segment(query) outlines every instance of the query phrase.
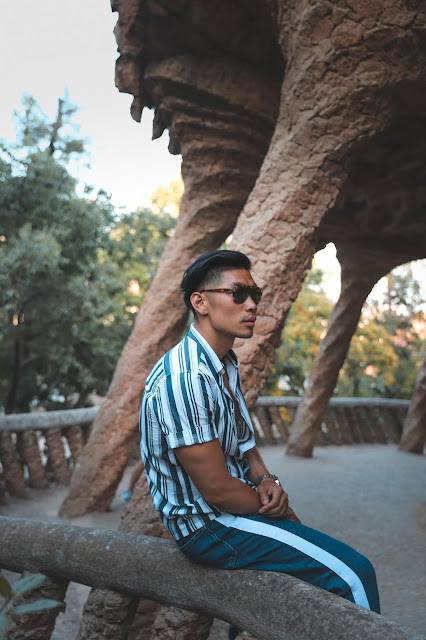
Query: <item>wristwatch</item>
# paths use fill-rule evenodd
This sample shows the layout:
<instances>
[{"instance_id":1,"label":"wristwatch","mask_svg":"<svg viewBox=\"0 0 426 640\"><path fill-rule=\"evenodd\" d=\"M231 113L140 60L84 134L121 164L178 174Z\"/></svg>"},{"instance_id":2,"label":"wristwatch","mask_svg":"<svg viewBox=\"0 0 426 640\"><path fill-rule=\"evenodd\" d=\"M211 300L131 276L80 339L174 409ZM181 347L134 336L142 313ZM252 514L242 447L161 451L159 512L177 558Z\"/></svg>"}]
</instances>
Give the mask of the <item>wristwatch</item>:
<instances>
[{"instance_id":1,"label":"wristwatch","mask_svg":"<svg viewBox=\"0 0 426 640\"><path fill-rule=\"evenodd\" d=\"M258 487L259 485L263 479L269 478L273 479L275 483L279 486L282 486L280 481L276 475L270 474L264 474L260 476L259 476L257 484Z\"/></svg>"}]
</instances>

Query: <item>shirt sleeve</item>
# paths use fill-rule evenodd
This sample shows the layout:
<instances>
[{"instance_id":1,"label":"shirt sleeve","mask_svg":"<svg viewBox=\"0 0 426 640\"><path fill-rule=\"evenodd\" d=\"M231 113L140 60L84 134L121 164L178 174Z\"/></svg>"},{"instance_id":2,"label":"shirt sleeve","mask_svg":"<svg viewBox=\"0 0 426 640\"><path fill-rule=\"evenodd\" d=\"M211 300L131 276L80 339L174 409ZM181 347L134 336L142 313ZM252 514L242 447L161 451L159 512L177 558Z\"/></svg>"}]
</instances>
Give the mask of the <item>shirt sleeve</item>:
<instances>
[{"instance_id":1,"label":"shirt sleeve","mask_svg":"<svg viewBox=\"0 0 426 640\"><path fill-rule=\"evenodd\" d=\"M212 441L218 437L215 421L215 397L211 382L208 376L198 373L187 373L171 374L165 377L159 386L156 395L156 401L155 412L161 429L170 448L175 448Z\"/></svg>"}]
</instances>

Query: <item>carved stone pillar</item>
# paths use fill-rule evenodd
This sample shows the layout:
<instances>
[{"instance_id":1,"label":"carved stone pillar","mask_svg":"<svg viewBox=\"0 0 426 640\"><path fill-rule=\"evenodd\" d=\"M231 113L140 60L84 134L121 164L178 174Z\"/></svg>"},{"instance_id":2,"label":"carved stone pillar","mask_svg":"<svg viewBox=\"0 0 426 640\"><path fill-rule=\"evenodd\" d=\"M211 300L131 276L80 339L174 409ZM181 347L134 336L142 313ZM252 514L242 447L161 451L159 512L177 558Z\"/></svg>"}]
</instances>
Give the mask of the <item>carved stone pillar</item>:
<instances>
[{"instance_id":1,"label":"carved stone pillar","mask_svg":"<svg viewBox=\"0 0 426 640\"><path fill-rule=\"evenodd\" d=\"M21 615L12 615L10 622L4 634L4 640L41 640L49 640L54 629L57 616L60 612L65 610L65 604L52 609L46 609ZM52 599L60 602L64 602L69 581L58 578L46 577L44 582L38 587L22 594L13 596L13 606L27 604L42 599ZM25 572L23 576L28 575Z\"/></svg>"},{"instance_id":2,"label":"carved stone pillar","mask_svg":"<svg viewBox=\"0 0 426 640\"><path fill-rule=\"evenodd\" d=\"M48 488L48 481L44 467L41 458L37 436L34 430L26 430L21 435L21 439L20 446L22 458L28 469L30 485L35 488L39 489Z\"/></svg>"},{"instance_id":3,"label":"carved stone pillar","mask_svg":"<svg viewBox=\"0 0 426 640\"><path fill-rule=\"evenodd\" d=\"M181 297L180 284L185 269L199 254L219 247L231 233L241 210L254 183L269 143L277 107L278 87L260 74L230 60L219 59L214 65L185 56L151 65L145 72L145 85L155 97L157 106L154 133L159 136L165 126L169 127L172 149L182 152L182 172L185 188L176 229L164 252L155 278L145 297L130 337L119 360L110 389L94 421L90 437L74 471L69 495L61 507L61 516L74 517L91 510L104 510L109 507L129 456L129 447L133 444L143 388L148 374L158 359L181 338L188 314ZM260 85L263 91L254 93L252 88ZM239 91L230 91L234 85Z\"/></svg>"},{"instance_id":4,"label":"carved stone pillar","mask_svg":"<svg viewBox=\"0 0 426 640\"><path fill-rule=\"evenodd\" d=\"M18 456L13 442L11 433L7 432L0 433L0 459L3 469L3 477L6 491L11 495L17 497L23 497L25 494L25 483L21 463Z\"/></svg>"},{"instance_id":5,"label":"carved stone pillar","mask_svg":"<svg viewBox=\"0 0 426 640\"><path fill-rule=\"evenodd\" d=\"M407 416L405 420L399 448L401 450L419 454L423 453L426 437L426 356L425 356L418 374L409 409Z\"/></svg>"},{"instance_id":6,"label":"carved stone pillar","mask_svg":"<svg viewBox=\"0 0 426 640\"><path fill-rule=\"evenodd\" d=\"M55 480L58 484L69 485L71 474L65 454L61 431L59 428L45 430L45 435L49 458L52 466Z\"/></svg>"},{"instance_id":7,"label":"carved stone pillar","mask_svg":"<svg viewBox=\"0 0 426 640\"><path fill-rule=\"evenodd\" d=\"M240 346L238 352L243 368L243 380L247 401L252 405L270 373L285 317L299 290L316 248L316 232L327 212L332 208L345 181L346 161L361 139L365 143L370 138L390 126L395 105L392 99L392 86L424 76L424 70L408 52L411 43L418 40L423 17L414 14L415 7L397 12L406 25L412 20L412 28L397 27L385 1L370 3L348 0L335 3L325 2L279 2L280 40L287 63L281 97L281 106L276 128L258 180L238 221L232 247L246 251L253 260L255 280L265 290L253 339ZM402 55L405 64L394 65Z\"/></svg>"},{"instance_id":8,"label":"carved stone pillar","mask_svg":"<svg viewBox=\"0 0 426 640\"><path fill-rule=\"evenodd\" d=\"M370 139L391 127L395 113L399 113L406 94L397 88L404 83L416 85L420 78L424 81L424 56L420 42L425 16L420 1L392 13L386 0L370 3L359 0L306 2L281 0L278 4L278 18L280 41L287 64L282 89L280 110L275 131L258 179L234 230L232 247L246 252L254 262L254 278L264 291L254 338L238 347L244 388L249 405L253 405L273 366L275 348L279 343L285 317L299 290L318 244L317 235L327 212L332 209L345 183L348 162L361 143L367 146ZM338 223L350 235L354 229L345 227L344 212ZM397 26L395 22L397 14L405 27ZM383 222L376 223L376 229L385 226Z\"/></svg>"},{"instance_id":9,"label":"carved stone pillar","mask_svg":"<svg viewBox=\"0 0 426 640\"><path fill-rule=\"evenodd\" d=\"M303 399L298 408L290 434L287 454L307 457L311 457L321 424L326 412L329 400L336 385L339 373L344 363L352 337L357 327L363 305L374 284L394 266L390 258L384 261L382 255L379 261L375 251L361 253L349 246L340 246L337 255L342 267L341 276L341 293L328 322L327 333L321 344Z\"/></svg>"}]
</instances>

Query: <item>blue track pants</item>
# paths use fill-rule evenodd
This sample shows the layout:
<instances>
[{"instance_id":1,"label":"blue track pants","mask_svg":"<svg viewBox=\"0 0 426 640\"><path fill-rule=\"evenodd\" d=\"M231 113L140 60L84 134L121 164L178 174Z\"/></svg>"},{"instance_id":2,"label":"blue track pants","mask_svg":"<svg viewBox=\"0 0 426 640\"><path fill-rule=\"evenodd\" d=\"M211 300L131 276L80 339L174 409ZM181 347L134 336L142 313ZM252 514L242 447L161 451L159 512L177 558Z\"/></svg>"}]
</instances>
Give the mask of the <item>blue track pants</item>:
<instances>
[{"instance_id":1,"label":"blue track pants","mask_svg":"<svg viewBox=\"0 0 426 640\"><path fill-rule=\"evenodd\" d=\"M202 564L227 569L251 569L275 571L289 574L380 614L380 607L375 572L369 560L345 544L311 528L289 520L278 520L259 515L239 516L224 513L216 519L206 522L206 525L178 542L179 549L191 559Z\"/></svg>"}]
</instances>

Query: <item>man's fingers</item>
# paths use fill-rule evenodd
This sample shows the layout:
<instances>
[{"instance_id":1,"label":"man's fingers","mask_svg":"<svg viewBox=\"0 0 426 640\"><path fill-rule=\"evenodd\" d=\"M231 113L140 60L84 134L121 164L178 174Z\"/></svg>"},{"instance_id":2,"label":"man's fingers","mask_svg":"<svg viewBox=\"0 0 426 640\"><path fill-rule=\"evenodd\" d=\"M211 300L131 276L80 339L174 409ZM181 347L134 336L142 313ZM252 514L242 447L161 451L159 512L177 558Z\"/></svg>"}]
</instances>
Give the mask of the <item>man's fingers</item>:
<instances>
[{"instance_id":1,"label":"man's fingers","mask_svg":"<svg viewBox=\"0 0 426 640\"><path fill-rule=\"evenodd\" d=\"M259 514L276 515L284 514L288 504L288 497L287 493L283 491L281 487L280 487L271 483L260 490L258 489L263 506L259 510ZM267 498L267 502L264 501L265 495Z\"/></svg>"}]
</instances>

